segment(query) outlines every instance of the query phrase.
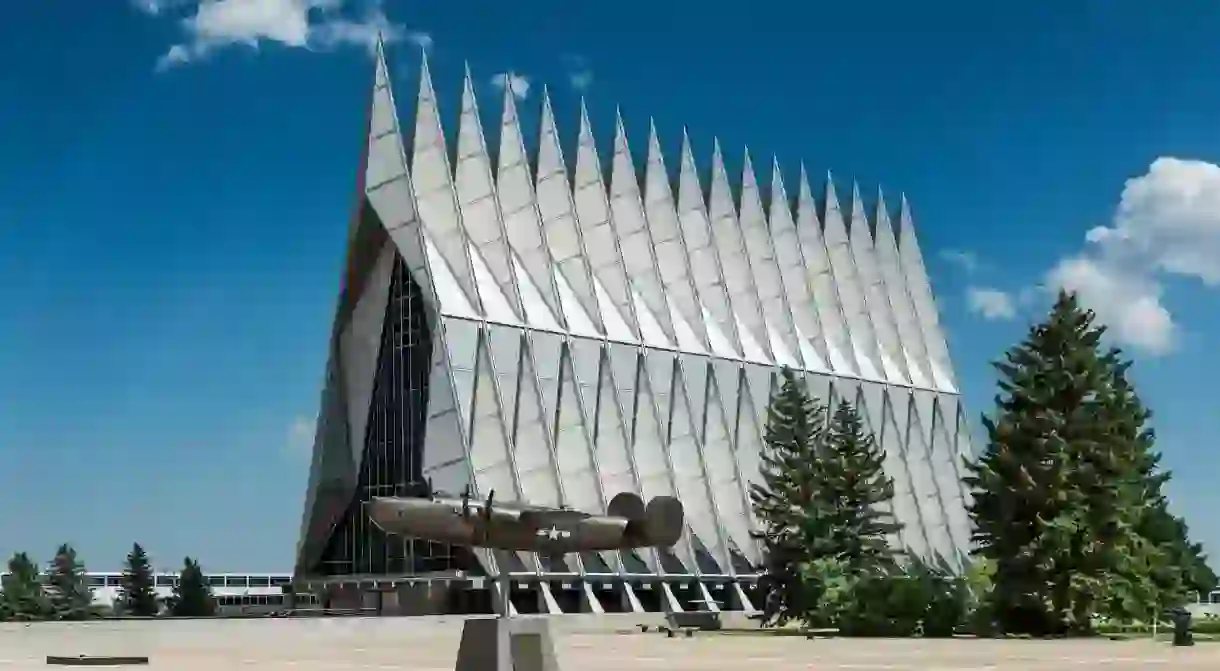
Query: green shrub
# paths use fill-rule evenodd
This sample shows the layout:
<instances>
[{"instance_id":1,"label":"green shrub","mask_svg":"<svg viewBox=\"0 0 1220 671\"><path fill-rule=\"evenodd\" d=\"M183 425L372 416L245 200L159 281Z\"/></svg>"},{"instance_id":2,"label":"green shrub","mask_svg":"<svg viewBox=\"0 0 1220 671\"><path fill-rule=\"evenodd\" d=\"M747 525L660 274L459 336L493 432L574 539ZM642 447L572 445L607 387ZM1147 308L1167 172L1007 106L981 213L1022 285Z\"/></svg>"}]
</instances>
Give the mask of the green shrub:
<instances>
[{"instance_id":1,"label":"green shrub","mask_svg":"<svg viewBox=\"0 0 1220 671\"><path fill-rule=\"evenodd\" d=\"M970 602L970 593L963 578L956 575L941 560L934 564L917 558L906 566L857 577L853 581L834 622L843 636L906 637L920 635L927 637L951 637L966 620Z\"/></svg>"}]
</instances>

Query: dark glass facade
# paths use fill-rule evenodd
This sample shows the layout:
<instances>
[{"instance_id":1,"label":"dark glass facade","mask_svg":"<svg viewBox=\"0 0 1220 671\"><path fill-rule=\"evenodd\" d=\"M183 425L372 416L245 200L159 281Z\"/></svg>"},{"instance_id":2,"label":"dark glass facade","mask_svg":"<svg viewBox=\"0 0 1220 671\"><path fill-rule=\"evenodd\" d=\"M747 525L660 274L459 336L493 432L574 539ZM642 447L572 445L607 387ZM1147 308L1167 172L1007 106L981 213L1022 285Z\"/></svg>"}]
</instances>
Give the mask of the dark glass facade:
<instances>
[{"instance_id":1,"label":"dark glass facade","mask_svg":"<svg viewBox=\"0 0 1220 671\"><path fill-rule=\"evenodd\" d=\"M328 576L359 575L410 575L463 570L476 571L478 566L467 549L386 535L369 520L362 505L374 496L402 496L422 481L422 464L432 346L422 291L399 256L392 271L373 393L359 467L358 484L345 511L329 537L319 561L309 574Z\"/></svg>"}]
</instances>

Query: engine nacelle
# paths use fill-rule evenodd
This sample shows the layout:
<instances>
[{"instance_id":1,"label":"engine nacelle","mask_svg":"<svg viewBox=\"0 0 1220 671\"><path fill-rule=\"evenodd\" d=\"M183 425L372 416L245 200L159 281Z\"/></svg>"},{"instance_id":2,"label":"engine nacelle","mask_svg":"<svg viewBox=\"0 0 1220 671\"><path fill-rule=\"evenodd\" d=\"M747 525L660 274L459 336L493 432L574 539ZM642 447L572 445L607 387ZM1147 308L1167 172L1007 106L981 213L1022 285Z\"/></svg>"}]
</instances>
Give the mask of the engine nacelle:
<instances>
[{"instance_id":1,"label":"engine nacelle","mask_svg":"<svg viewBox=\"0 0 1220 671\"><path fill-rule=\"evenodd\" d=\"M607 508L608 515L625 518L628 522L624 535L625 545L640 546L669 547L677 543L684 531L684 510L680 500L669 496L656 496L645 505L638 495L628 492L622 492L613 497Z\"/></svg>"}]
</instances>

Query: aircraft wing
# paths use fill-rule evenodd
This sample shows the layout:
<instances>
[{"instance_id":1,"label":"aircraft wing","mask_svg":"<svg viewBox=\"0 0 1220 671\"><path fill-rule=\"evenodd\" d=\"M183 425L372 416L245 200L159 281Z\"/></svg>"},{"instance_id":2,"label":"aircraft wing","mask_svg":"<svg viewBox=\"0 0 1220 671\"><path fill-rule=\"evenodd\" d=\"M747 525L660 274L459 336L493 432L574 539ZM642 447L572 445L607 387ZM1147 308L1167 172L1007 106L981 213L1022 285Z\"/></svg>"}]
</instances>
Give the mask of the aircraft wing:
<instances>
[{"instance_id":1,"label":"aircraft wing","mask_svg":"<svg viewBox=\"0 0 1220 671\"><path fill-rule=\"evenodd\" d=\"M589 513L575 510L553 509L528 509L520 512L519 517L520 522L527 525L538 527L548 526L556 524L573 523L591 517Z\"/></svg>"}]
</instances>

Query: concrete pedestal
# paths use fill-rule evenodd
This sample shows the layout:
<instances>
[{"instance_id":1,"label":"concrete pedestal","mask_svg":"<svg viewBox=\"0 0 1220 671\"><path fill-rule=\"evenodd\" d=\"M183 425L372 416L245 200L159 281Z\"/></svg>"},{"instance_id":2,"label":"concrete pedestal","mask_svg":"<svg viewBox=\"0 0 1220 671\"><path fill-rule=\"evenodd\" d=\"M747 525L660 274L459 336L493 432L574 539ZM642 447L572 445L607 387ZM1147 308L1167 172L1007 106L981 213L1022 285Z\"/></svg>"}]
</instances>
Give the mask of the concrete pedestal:
<instances>
[{"instance_id":1,"label":"concrete pedestal","mask_svg":"<svg viewBox=\"0 0 1220 671\"><path fill-rule=\"evenodd\" d=\"M469 619L464 622L455 671L559 671L549 620L545 617L518 616L507 618L487 618Z\"/></svg>"}]
</instances>

